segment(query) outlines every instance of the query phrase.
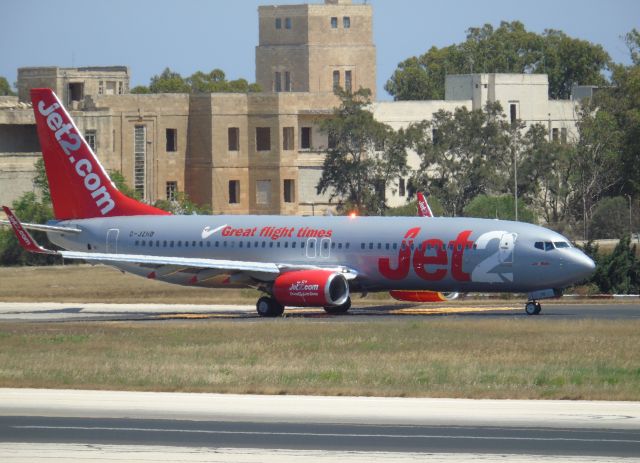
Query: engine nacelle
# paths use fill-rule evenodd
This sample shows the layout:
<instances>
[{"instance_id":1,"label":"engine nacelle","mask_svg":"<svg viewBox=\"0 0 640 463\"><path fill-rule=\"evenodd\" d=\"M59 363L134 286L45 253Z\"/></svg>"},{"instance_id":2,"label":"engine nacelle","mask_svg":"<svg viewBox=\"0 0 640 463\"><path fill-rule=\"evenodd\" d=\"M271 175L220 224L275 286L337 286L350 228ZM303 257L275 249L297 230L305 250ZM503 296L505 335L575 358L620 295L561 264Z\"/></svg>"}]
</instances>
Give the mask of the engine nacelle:
<instances>
[{"instance_id":1,"label":"engine nacelle","mask_svg":"<svg viewBox=\"0 0 640 463\"><path fill-rule=\"evenodd\" d=\"M273 296L281 305L298 306L338 306L344 304L349 296L349 287L345 277L337 272L326 270L301 270L284 273L275 279L273 286Z\"/></svg>"},{"instance_id":2,"label":"engine nacelle","mask_svg":"<svg viewBox=\"0 0 640 463\"><path fill-rule=\"evenodd\" d=\"M393 290L389 293L395 300L414 302L441 302L455 300L460 294L456 292L443 293L434 291L418 290Z\"/></svg>"}]
</instances>

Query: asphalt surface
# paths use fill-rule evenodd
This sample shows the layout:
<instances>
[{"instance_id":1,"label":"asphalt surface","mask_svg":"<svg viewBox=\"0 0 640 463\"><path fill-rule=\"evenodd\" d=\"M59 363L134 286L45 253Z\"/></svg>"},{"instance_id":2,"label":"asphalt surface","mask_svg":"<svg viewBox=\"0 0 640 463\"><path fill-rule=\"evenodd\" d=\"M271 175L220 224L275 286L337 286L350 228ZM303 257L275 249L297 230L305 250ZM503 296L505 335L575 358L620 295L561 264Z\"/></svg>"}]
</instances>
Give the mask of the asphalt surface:
<instances>
[{"instance_id":1,"label":"asphalt surface","mask_svg":"<svg viewBox=\"0 0 640 463\"><path fill-rule=\"evenodd\" d=\"M640 430L626 430L563 428L451 426L418 426L350 424L282 423L164 420L112 419L6 416L0 418L0 441L28 443L71 443L137 445L159 445L205 447L280 449L321 449L325 450L440 453L478 453L501 454L637 457L640 453Z\"/></svg>"},{"instance_id":2,"label":"asphalt surface","mask_svg":"<svg viewBox=\"0 0 640 463\"><path fill-rule=\"evenodd\" d=\"M220 319L253 320L258 318L254 305L135 304L63 303L24 303L0 302L0 321L70 321L149 320ZM499 317L503 318L528 317L524 312L524 304L520 301L498 301L494 303L483 301L462 301L446 305L432 304L428 305L400 304L357 307L357 299L347 315L328 315L320 308L287 308L284 316L290 318L318 319L343 322L363 319L384 320L390 317ZM594 319L621 320L640 319L640 299L621 302L585 302L573 301L570 303L542 302L542 314L533 317L560 319Z\"/></svg>"}]
</instances>

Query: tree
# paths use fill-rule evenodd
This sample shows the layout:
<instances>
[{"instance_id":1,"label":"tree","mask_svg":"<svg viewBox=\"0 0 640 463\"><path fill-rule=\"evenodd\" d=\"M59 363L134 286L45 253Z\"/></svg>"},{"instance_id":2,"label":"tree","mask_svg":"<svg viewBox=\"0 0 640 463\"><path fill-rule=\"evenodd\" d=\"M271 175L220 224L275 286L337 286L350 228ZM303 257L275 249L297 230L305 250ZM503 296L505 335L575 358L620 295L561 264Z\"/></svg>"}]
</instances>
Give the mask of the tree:
<instances>
[{"instance_id":1,"label":"tree","mask_svg":"<svg viewBox=\"0 0 640 463\"><path fill-rule=\"evenodd\" d=\"M636 245L631 246L629 236L625 235L620 240L613 251L610 255L603 255L599 253L597 248L590 244L585 247L585 251L596 261L596 270L590 281L595 284L601 293L636 294L640 291L640 261L636 256Z\"/></svg>"},{"instance_id":2,"label":"tree","mask_svg":"<svg viewBox=\"0 0 640 463\"><path fill-rule=\"evenodd\" d=\"M321 122L321 130L328 135L330 142L324 161L322 175L316 188L319 194L330 193L331 199L338 197L349 208L354 206L359 214L372 215L381 214L386 208L383 191L396 179L407 172L406 157L409 144L403 130L395 132L388 126L375 120L372 113L367 108L370 104L371 91L367 89L361 89L353 93L341 90L336 90L341 102L340 107L334 109L333 116Z\"/></svg>"},{"instance_id":3,"label":"tree","mask_svg":"<svg viewBox=\"0 0 640 463\"><path fill-rule=\"evenodd\" d=\"M0 96L13 96L17 95L13 91L10 85L5 77L0 76Z\"/></svg>"},{"instance_id":4,"label":"tree","mask_svg":"<svg viewBox=\"0 0 640 463\"><path fill-rule=\"evenodd\" d=\"M622 236L629 233L629 209L627 199L618 195L617 197L606 197L602 199L595 205L591 220L590 235L592 239L607 239Z\"/></svg>"},{"instance_id":5,"label":"tree","mask_svg":"<svg viewBox=\"0 0 640 463\"><path fill-rule=\"evenodd\" d=\"M464 209L464 215L470 217L476 217L506 220L515 220L514 196L510 195L491 196L483 195L479 195L472 200ZM534 223L536 222L535 214L528 208L522 199L518 199L518 220L523 222Z\"/></svg>"},{"instance_id":6,"label":"tree","mask_svg":"<svg viewBox=\"0 0 640 463\"><path fill-rule=\"evenodd\" d=\"M206 214L211 214L211 209L208 205L202 206L191 201L187 194L183 192L177 192L176 196L174 200L157 200L154 204L155 207L162 209L177 215Z\"/></svg>"},{"instance_id":7,"label":"tree","mask_svg":"<svg viewBox=\"0 0 640 463\"><path fill-rule=\"evenodd\" d=\"M441 48L433 47L421 56L409 58L401 63L386 84L385 89L397 100L443 99L446 74L491 73L545 73L549 75L549 96L556 99L569 98L573 84L603 85L607 82L601 73L610 65L610 57L601 46L568 36L561 31L547 29L542 35L527 31L521 21L501 22L497 29L490 24L468 29L466 41Z\"/></svg>"},{"instance_id":8,"label":"tree","mask_svg":"<svg viewBox=\"0 0 640 463\"><path fill-rule=\"evenodd\" d=\"M608 112L599 110L588 100L581 108L578 123L579 140L576 146L575 155L572 161L572 179L576 193L574 206L582 212L583 228L583 239L589 239L589 225L595 205L605 193L610 192L612 188L620 183L620 160L619 156L621 136L614 117Z\"/></svg>"},{"instance_id":9,"label":"tree","mask_svg":"<svg viewBox=\"0 0 640 463\"><path fill-rule=\"evenodd\" d=\"M124 195L137 200L141 200L142 198L139 192L138 192L129 186L124 176L121 172L117 170L109 171L109 176L112 181L118 190L124 194Z\"/></svg>"},{"instance_id":10,"label":"tree","mask_svg":"<svg viewBox=\"0 0 640 463\"><path fill-rule=\"evenodd\" d=\"M214 93L229 92L238 93L261 92L260 85L253 83L250 84L247 80L242 78L230 81L226 80L226 75L221 69L215 69L208 73L198 71L185 79L178 73L173 71L169 68L165 68L163 72L159 75L154 75L151 79L149 87L141 86L136 86L130 92L136 94L161 93Z\"/></svg>"},{"instance_id":11,"label":"tree","mask_svg":"<svg viewBox=\"0 0 640 463\"><path fill-rule=\"evenodd\" d=\"M446 215L454 216L461 214L465 206L477 195L492 192L501 192L506 181L505 176L497 167L505 162L503 131L505 127L500 103L488 103L484 110L476 110L470 111L464 107L457 108L453 113L441 110L434 114L432 120L412 125L408 130L415 150L421 159L420 169L414 173L411 182L411 190L421 190L430 192L441 201Z\"/></svg>"}]
</instances>

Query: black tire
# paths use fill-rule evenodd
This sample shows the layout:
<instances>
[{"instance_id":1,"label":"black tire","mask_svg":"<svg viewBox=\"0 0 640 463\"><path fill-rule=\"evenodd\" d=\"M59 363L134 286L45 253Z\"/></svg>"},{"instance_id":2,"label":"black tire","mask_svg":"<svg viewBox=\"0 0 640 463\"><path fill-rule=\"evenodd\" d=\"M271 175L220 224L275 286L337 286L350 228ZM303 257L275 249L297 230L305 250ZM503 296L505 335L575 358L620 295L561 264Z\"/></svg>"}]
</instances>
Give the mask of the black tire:
<instances>
[{"instance_id":1,"label":"black tire","mask_svg":"<svg viewBox=\"0 0 640 463\"><path fill-rule=\"evenodd\" d=\"M540 314L540 313L542 309L541 304L538 302L536 302L535 305L536 305L536 309L534 314L536 315Z\"/></svg>"},{"instance_id":2,"label":"black tire","mask_svg":"<svg viewBox=\"0 0 640 463\"><path fill-rule=\"evenodd\" d=\"M538 304L532 301L530 301L526 303L525 308L525 312L529 315L535 315L539 313L538 308Z\"/></svg>"},{"instance_id":3,"label":"black tire","mask_svg":"<svg viewBox=\"0 0 640 463\"><path fill-rule=\"evenodd\" d=\"M263 296L257 301L256 305L256 309L260 317L278 317L282 315L284 311L284 306L278 303L273 297Z\"/></svg>"},{"instance_id":4,"label":"black tire","mask_svg":"<svg viewBox=\"0 0 640 463\"><path fill-rule=\"evenodd\" d=\"M324 309L326 313L335 315L336 314L343 314L347 313L351 306L351 299L347 298L346 302L341 305L337 306L328 306L324 307Z\"/></svg>"}]
</instances>

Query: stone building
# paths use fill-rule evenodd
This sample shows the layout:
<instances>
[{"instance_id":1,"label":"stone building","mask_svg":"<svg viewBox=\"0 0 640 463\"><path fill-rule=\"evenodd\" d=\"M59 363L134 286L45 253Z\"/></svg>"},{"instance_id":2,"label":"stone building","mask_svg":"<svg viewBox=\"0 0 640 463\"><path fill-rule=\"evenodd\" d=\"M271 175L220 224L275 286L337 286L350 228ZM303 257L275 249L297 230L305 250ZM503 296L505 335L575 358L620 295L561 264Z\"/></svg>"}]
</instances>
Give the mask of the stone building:
<instances>
[{"instance_id":1,"label":"stone building","mask_svg":"<svg viewBox=\"0 0 640 463\"><path fill-rule=\"evenodd\" d=\"M339 103L332 90L338 85L346 89L376 88L376 61L372 30L372 6L347 0L325 0L324 3L259 7L259 43L255 51L256 77L264 92L245 94L173 94L129 95L129 71L125 66L74 68L21 68L18 72L19 98L0 98L0 203L6 204L32 188L33 164L40 156L32 110L29 106L29 88L52 87L67 106L81 131L107 170L118 170L147 201L174 197L177 191L184 191L198 203L211 205L214 213L261 214L319 214L332 207L327 196L317 195L315 187L320 177L328 137L319 130L319 124ZM574 101L549 101L547 76L543 75L476 74L447 77L445 101L377 102L372 108L376 118L397 128L429 118L440 109L453 110L457 107L479 108L487 101L501 101L509 117L548 124L552 137L571 137L575 135ZM392 207L407 201L401 188L394 187L387 192L387 201ZM413 168L419 167L419 159L413 153L408 161ZM398 186L407 179L397 179Z\"/></svg>"}]
</instances>

